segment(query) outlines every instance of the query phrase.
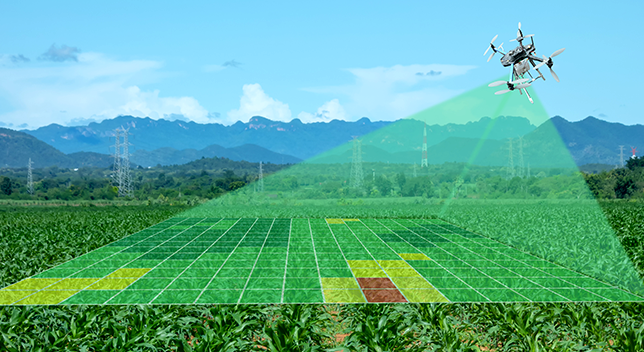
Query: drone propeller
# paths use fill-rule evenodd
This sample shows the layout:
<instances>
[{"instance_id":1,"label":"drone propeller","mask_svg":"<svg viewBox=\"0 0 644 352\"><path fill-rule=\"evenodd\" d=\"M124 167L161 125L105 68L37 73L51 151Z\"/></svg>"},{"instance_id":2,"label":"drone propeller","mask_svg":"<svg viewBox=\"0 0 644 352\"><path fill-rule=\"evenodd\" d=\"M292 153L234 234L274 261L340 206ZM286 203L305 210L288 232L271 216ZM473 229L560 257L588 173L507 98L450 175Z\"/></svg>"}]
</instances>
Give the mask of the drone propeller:
<instances>
[{"instance_id":1,"label":"drone propeller","mask_svg":"<svg viewBox=\"0 0 644 352\"><path fill-rule=\"evenodd\" d=\"M543 55L543 59L545 60L535 66L534 69L537 70L543 66L546 65L546 64L549 60L550 59L544 56L546 55Z\"/></svg>"},{"instance_id":2,"label":"drone propeller","mask_svg":"<svg viewBox=\"0 0 644 352\"><path fill-rule=\"evenodd\" d=\"M539 69L540 68L544 65L548 66L552 76L558 82L560 82L559 78L556 74L552 69L552 65L553 65L552 61L552 57L554 57L562 53L565 49L565 47L554 52L550 57L546 58L544 54L543 59L545 60L535 66L535 70Z\"/></svg>"},{"instance_id":3,"label":"drone propeller","mask_svg":"<svg viewBox=\"0 0 644 352\"><path fill-rule=\"evenodd\" d=\"M533 34L529 34L531 35L520 36L515 39L511 39L510 41L521 41L527 38L533 37L535 35Z\"/></svg>"},{"instance_id":4,"label":"drone propeller","mask_svg":"<svg viewBox=\"0 0 644 352\"><path fill-rule=\"evenodd\" d=\"M493 42L497 39L498 35L497 35L491 40L490 45L486 50L484 54L484 56L486 56L489 50L489 49L494 47L493 44Z\"/></svg>"},{"instance_id":5,"label":"drone propeller","mask_svg":"<svg viewBox=\"0 0 644 352\"><path fill-rule=\"evenodd\" d=\"M520 84L529 81L528 77L523 79L519 79L514 81L506 82L508 81L497 81L489 84L488 87L494 87L509 83L512 84Z\"/></svg>"},{"instance_id":6,"label":"drone propeller","mask_svg":"<svg viewBox=\"0 0 644 352\"><path fill-rule=\"evenodd\" d=\"M525 84L520 84L513 87L513 89L508 89L495 92L496 95L499 95L504 94L513 90L518 90L526 88L532 85L530 84L532 83L523 83ZM498 81L488 85L492 87L500 85L504 83L508 83L508 82L500 81ZM517 81L509 82L509 83L512 84L529 81L529 79L522 79Z\"/></svg>"},{"instance_id":7,"label":"drone propeller","mask_svg":"<svg viewBox=\"0 0 644 352\"><path fill-rule=\"evenodd\" d=\"M556 51L550 56L551 58L556 56L562 53L565 49L566 48L561 48L563 49L560 49Z\"/></svg>"},{"instance_id":8,"label":"drone propeller","mask_svg":"<svg viewBox=\"0 0 644 352\"><path fill-rule=\"evenodd\" d=\"M553 68L550 68L550 72L554 79L558 82L560 82L560 80L558 76L556 74L552 69Z\"/></svg>"}]
</instances>

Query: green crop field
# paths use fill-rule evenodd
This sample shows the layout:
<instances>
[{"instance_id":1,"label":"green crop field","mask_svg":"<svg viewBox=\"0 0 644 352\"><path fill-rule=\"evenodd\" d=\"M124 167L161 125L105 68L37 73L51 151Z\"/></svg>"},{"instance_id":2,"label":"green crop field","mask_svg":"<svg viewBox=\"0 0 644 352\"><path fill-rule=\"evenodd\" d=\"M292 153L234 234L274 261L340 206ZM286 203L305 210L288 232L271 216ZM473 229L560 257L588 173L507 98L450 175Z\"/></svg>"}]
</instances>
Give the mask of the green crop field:
<instances>
[{"instance_id":1,"label":"green crop field","mask_svg":"<svg viewBox=\"0 0 644 352\"><path fill-rule=\"evenodd\" d=\"M133 207L95 209L2 209L3 263L9 263L12 269L3 271L3 288L31 277L45 279L46 273L65 268L65 263L84 263L65 278L92 268L92 263L106 262L113 253L134 253L117 260L130 259L117 267L94 267L104 278L120 268L126 269L138 260L153 264L145 274L164 270L175 275L154 280L165 284L162 289L170 290L169 284L191 269L201 269L190 265L216 261L221 271L226 261L252 262L255 269L271 269L279 261L282 281L267 277L261 283L280 282L280 302L289 302L287 291L315 291L320 304L119 304L116 297L137 287L95 291L111 291L103 296L108 304L6 305L0 308L0 350L262 350L267 348L275 351L345 350L376 350L376 345L386 351L479 350L493 347L500 351L565 350L567 351L596 350L637 351L644 348L644 305L640 302L600 302L611 298L602 296L591 296L593 302L572 302L555 290L581 290L596 295L594 291L608 288L587 287L570 275L556 278L570 286L548 290L561 298L549 303L338 304L326 299L322 281L324 271L334 275L364 275L368 269L384 273L406 300L405 288L398 287L388 271L408 268L388 268L386 261L396 254L449 301L460 301L446 292L468 290L478 292L481 301L494 300L486 293L491 290L537 290L526 287L502 288L484 287L501 281L472 277L460 269L484 271L490 268L471 264L503 264L511 272L519 269L531 283L545 277L529 276L525 267L507 266L541 262L530 270L554 277L542 263L557 266L554 261L527 253L514 245L477 235L476 229L464 222L452 226L429 214L435 210L432 204L351 205L276 205L262 210L262 207L246 207L246 217L261 217L261 213L281 209L299 217L285 219L173 218L182 209ZM644 207L639 203L606 203L601 206L628 256L640 271L644 236L641 219ZM319 288L287 288L290 247L283 247L285 235L276 231L288 222L296 263L308 263L304 248L315 248ZM193 259L170 258L181 251L164 252L164 258L139 258L159 246L159 243L144 252L136 245L157 235L176 243L182 235L183 248L204 248L190 252ZM249 231L245 241L237 234L237 246L215 253L216 239L244 224L250 230L249 224L267 226L262 233ZM453 283L465 283L471 287L439 288L445 281L426 274L442 270L457 278ZM565 268L583 281L611 286L609 290L628 293L598 278ZM254 275L246 267L245 287L239 290L238 302L244 292L261 291L250 287ZM326 238L315 229L326 229L336 240L336 249L316 238ZM425 254L430 260L406 259L398 254ZM215 259L194 254L225 253L230 257ZM317 257L318 253L337 253L333 260ZM353 287L354 293L383 288ZM237 249L244 249L245 257L234 259ZM368 268L351 267L353 259ZM233 205L221 209L223 213L235 210ZM129 279L125 277L113 279L122 283ZM431 261L440 267L425 267ZM475 254L485 259L470 259ZM432 290L428 288L411 288L415 290Z\"/></svg>"},{"instance_id":2,"label":"green crop field","mask_svg":"<svg viewBox=\"0 0 644 352\"><path fill-rule=\"evenodd\" d=\"M614 286L442 221L433 219L343 219L185 218L175 217L0 290L0 304L96 304L289 303L488 302L557 301L644 301L644 299Z\"/></svg>"}]
</instances>

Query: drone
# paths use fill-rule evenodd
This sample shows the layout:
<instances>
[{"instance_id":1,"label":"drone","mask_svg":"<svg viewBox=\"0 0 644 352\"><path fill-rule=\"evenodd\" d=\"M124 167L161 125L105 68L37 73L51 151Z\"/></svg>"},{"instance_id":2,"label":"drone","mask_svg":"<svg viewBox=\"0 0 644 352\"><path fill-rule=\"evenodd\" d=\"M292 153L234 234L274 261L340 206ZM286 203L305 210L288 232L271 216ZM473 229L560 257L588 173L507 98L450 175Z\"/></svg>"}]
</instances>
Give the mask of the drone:
<instances>
[{"instance_id":1,"label":"drone","mask_svg":"<svg viewBox=\"0 0 644 352\"><path fill-rule=\"evenodd\" d=\"M506 53L503 50L503 43L496 48L493 43L499 35L494 36L484 54L485 57L490 49L494 50L487 60L488 63L497 52L503 55L500 60L504 67L512 66L509 81L497 81L487 85L490 87L500 86L505 84L507 89L495 92L496 95L504 94L517 89L521 94L525 93L531 103L534 103L526 88L539 78L545 80L544 75L538 70L545 65L549 68L554 79L559 82L559 78L552 69L553 63L552 58L562 53L566 49L564 48L555 51L549 58L544 55L542 59L535 55L536 51L533 38L534 34L524 35L521 29L521 24L519 21L518 26L517 38L510 40L519 42L519 46ZM539 75L534 78L529 71L533 66ZM530 38L531 43L526 45L522 43L526 38Z\"/></svg>"}]
</instances>

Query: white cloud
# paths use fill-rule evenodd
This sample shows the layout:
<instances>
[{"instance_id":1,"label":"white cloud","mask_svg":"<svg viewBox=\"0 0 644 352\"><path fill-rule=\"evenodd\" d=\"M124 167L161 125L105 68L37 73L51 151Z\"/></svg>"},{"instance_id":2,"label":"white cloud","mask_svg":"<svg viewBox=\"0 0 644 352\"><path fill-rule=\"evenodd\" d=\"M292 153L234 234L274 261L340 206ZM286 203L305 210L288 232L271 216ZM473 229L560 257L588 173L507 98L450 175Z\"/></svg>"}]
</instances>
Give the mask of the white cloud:
<instances>
[{"instance_id":1,"label":"white cloud","mask_svg":"<svg viewBox=\"0 0 644 352\"><path fill-rule=\"evenodd\" d=\"M270 97L264 92L260 84L247 84L243 86L243 94L240 100L240 105L239 109L233 109L228 112L228 122L231 123L238 121L247 122L252 116L261 116L276 121L282 121L287 122L291 120L291 112L288 105Z\"/></svg>"},{"instance_id":2,"label":"white cloud","mask_svg":"<svg viewBox=\"0 0 644 352\"><path fill-rule=\"evenodd\" d=\"M27 123L30 129L52 123L64 124L81 119L101 120L123 114L146 116L157 119L172 114L180 114L197 122L210 122L208 113L193 97L163 97L159 91L143 91L135 84L137 79L153 76L162 66L162 62L147 60L120 61L109 58L99 53L79 53L78 62L66 63L42 63L22 66L0 67L0 98L8 103L12 110L0 114L0 121L7 123Z\"/></svg>"},{"instance_id":3,"label":"white cloud","mask_svg":"<svg viewBox=\"0 0 644 352\"><path fill-rule=\"evenodd\" d=\"M393 120L400 119L454 96L461 92L445 88L442 83L449 78L462 75L475 67L472 66L431 64L427 65L397 65L390 67L358 68L348 69L355 79L353 84L343 86L306 88L307 91L327 94L342 95L347 97L344 104L346 112L345 116L351 116L352 119L366 116L373 120ZM419 76L419 72L426 73Z\"/></svg>"},{"instance_id":4,"label":"white cloud","mask_svg":"<svg viewBox=\"0 0 644 352\"><path fill-rule=\"evenodd\" d=\"M340 120L347 120L347 115L344 109L337 98L332 100L327 102L317 109L317 113L313 114L306 112L301 112L297 117L305 123L318 122L328 122L335 119Z\"/></svg>"},{"instance_id":5,"label":"white cloud","mask_svg":"<svg viewBox=\"0 0 644 352\"><path fill-rule=\"evenodd\" d=\"M207 110L201 106L197 100L191 97L159 97L159 90L149 91L142 91L136 86L132 86L125 89L126 96L125 99L126 103L115 108L102 111L99 115L114 116L122 114L137 116L147 116L153 119L159 119L168 116L172 116L181 115L188 119L198 123L205 123L210 122Z\"/></svg>"}]
</instances>

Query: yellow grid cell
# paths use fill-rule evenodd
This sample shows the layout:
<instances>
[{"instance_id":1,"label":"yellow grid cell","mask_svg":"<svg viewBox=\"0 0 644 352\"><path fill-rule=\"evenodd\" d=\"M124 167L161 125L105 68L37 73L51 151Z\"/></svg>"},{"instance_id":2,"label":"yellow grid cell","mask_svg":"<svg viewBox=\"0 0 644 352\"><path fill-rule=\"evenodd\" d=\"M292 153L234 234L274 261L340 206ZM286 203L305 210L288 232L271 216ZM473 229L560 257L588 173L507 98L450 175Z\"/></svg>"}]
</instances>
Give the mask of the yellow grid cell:
<instances>
[{"instance_id":1,"label":"yellow grid cell","mask_svg":"<svg viewBox=\"0 0 644 352\"><path fill-rule=\"evenodd\" d=\"M331 219L327 218L326 221L329 224L344 224L343 220L341 219Z\"/></svg>"},{"instance_id":2,"label":"yellow grid cell","mask_svg":"<svg viewBox=\"0 0 644 352\"><path fill-rule=\"evenodd\" d=\"M327 290L323 290L325 301L327 303L362 303L366 302L361 290L357 289L351 289L347 290L339 289L341 290L331 289Z\"/></svg>"},{"instance_id":3,"label":"yellow grid cell","mask_svg":"<svg viewBox=\"0 0 644 352\"><path fill-rule=\"evenodd\" d=\"M380 269L379 265L377 264L379 263L374 260L347 260L347 262L351 268L367 268Z\"/></svg>"},{"instance_id":4,"label":"yellow grid cell","mask_svg":"<svg viewBox=\"0 0 644 352\"><path fill-rule=\"evenodd\" d=\"M14 303L14 304L19 305L38 305L57 304L68 298L78 292L80 290L61 290L57 291L43 290L44 291L39 291L34 294Z\"/></svg>"},{"instance_id":5,"label":"yellow grid cell","mask_svg":"<svg viewBox=\"0 0 644 352\"><path fill-rule=\"evenodd\" d=\"M138 280L135 278L104 278L86 289L89 290L120 290L124 289L131 284Z\"/></svg>"},{"instance_id":6,"label":"yellow grid cell","mask_svg":"<svg viewBox=\"0 0 644 352\"><path fill-rule=\"evenodd\" d=\"M403 288L416 289L432 289L434 288L428 281L423 278L407 277L396 277L391 279L397 287L401 289Z\"/></svg>"},{"instance_id":7,"label":"yellow grid cell","mask_svg":"<svg viewBox=\"0 0 644 352\"><path fill-rule=\"evenodd\" d=\"M389 277L422 277L413 269L387 269L385 270Z\"/></svg>"},{"instance_id":8,"label":"yellow grid cell","mask_svg":"<svg viewBox=\"0 0 644 352\"><path fill-rule=\"evenodd\" d=\"M366 278L370 278L387 277L386 273L380 269L351 269L355 277Z\"/></svg>"},{"instance_id":9,"label":"yellow grid cell","mask_svg":"<svg viewBox=\"0 0 644 352\"><path fill-rule=\"evenodd\" d=\"M406 298L410 303L426 303L445 302L449 302L449 300L443 296L440 292L435 289L401 289L401 291Z\"/></svg>"},{"instance_id":10,"label":"yellow grid cell","mask_svg":"<svg viewBox=\"0 0 644 352\"><path fill-rule=\"evenodd\" d=\"M122 268L115 271L106 277L111 278L138 278L144 275L149 271L152 270L149 268Z\"/></svg>"},{"instance_id":11,"label":"yellow grid cell","mask_svg":"<svg viewBox=\"0 0 644 352\"><path fill-rule=\"evenodd\" d=\"M406 260L432 260L424 254L422 253L398 253L399 256Z\"/></svg>"},{"instance_id":12,"label":"yellow grid cell","mask_svg":"<svg viewBox=\"0 0 644 352\"><path fill-rule=\"evenodd\" d=\"M46 288L46 290L80 290L85 288L99 280L99 278L68 278L60 281Z\"/></svg>"},{"instance_id":13,"label":"yellow grid cell","mask_svg":"<svg viewBox=\"0 0 644 352\"><path fill-rule=\"evenodd\" d=\"M345 218L341 219L346 222L349 221L356 222L361 220L358 219L343 219Z\"/></svg>"},{"instance_id":14,"label":"yellow grid cell","mask_svg":"<svg viewBox=\"0 0 644 352\"><path fill-rule=\"evenodd\" d=\"M322 288L325 289L359 289L359 286L354 278L321 278Z\"/></svg>"},{"instance_id":15,"label":"yellow grid cell","mask_svg":"<svg viewBox=\"0 0 644 352\"><path fill-rule=\"evenodd\" d=\"M35 290L32 290L28 291L0 291L0 305L6 305L11 304L23 298L36 292Z\"/></svg>"},{"instance_id":16,"label":"yellow grid cell","mask_svg":"<svg viewBox=\"0 0 644 352\"><path fill-rule=\"evenodd\" d=\"M61 280L63 278L28 278L5 288L1 290L40 290Z\"/></svg>"},{"instance_id":17,"label":"yellow grid cell","mask_svg":"<svg viewBox=\"0 0 644 352\"><path fill-rule=\"evenodd\" d=\"M386 269L389 268L412 268L409 264L402 260L379 260L378 262L382 268Z\"/></svg>"}]
</instances>

